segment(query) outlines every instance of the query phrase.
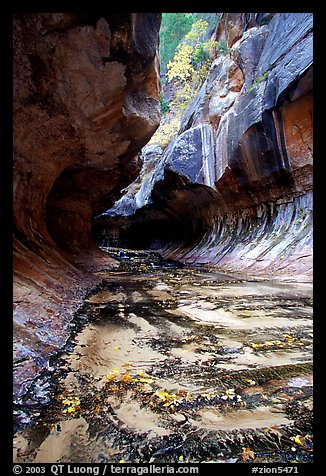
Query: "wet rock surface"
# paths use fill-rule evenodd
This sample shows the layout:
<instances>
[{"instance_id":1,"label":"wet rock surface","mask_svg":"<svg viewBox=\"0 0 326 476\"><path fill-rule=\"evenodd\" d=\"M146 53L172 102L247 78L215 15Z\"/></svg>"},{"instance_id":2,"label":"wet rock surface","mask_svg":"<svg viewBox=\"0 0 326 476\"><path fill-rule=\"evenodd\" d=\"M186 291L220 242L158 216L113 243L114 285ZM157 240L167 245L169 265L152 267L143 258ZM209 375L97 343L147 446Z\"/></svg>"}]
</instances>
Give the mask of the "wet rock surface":
<instances>
[{"instance_id":1,"label":"wet rock surface","mask_svg":"<svg viewBox=\"0 0 326 476\"><path fill-rule=\"evenodd\" d=\"M121 216L102 215L94 219L94 232L99 243L114 245L116 241L127 247L156 249L168 257L191 263L215 263L226 271L238 272L242 269L268 276L283 275L298 276L302 279L312 279L312 168L313 155L312 130L313 60L312 50L313 18L311 13L229 14L224 14L215 36L219 41L225 40L229 46L229 53L214 60L206 79L197 95L184 113L179 132L147 175L138 191L136 200L127 193L114 208ZM131 215L129 197L133 201L135 213ZM301 219L300 212L307 226L297 227Z\"/></svg>"},{"instance_id":2,"label":"wet rock surface","mask_svg":"<svg viewBox=\"0 0 326 476\"><path fill-rule=\"evenodd\" d=\"M19 462L226 462L241 463L248 460L258 462L312 462L312 291L309 283L271 281L240 275L228 275L208 268L183 266L177 262L165 261L156 253L107 248L107 252L120 261L120 269L97 272L102 284L90 293L75 318L78 327L63 354L52 362L53 372L43 382L43 391L47 386L51 388L51 402L40 406L42 388L39 389L39 404L29 402L17 409L18 424L14 439L14 461ZM22 415L28 420L22 424Z\"/></svg>"},{"instance_id":3,"label":"wet rock surface","mask_svg":"<svg viewBox=\"0 0 326 476\"><path fill-rule=\"evenodd\" d=\"M61 349L69 335L73 313L80 305L85 294L98 282L92 270L116 265L115 261L101 253L92 238L90 224L93 213L107 209L119 196L120 190L135 179L140 169L138 153L154 132L159 123L159 77L157 61L158 34L160 25L160 14L134 13L102 14L98 13L15 13L13 19L13 90L14 94L13 115L14 136L13 141L13 208L14 234L13 238L14 300L14 400L18 403L33 381L49 364L49 359Z\"/></svg>"}]
</instances>

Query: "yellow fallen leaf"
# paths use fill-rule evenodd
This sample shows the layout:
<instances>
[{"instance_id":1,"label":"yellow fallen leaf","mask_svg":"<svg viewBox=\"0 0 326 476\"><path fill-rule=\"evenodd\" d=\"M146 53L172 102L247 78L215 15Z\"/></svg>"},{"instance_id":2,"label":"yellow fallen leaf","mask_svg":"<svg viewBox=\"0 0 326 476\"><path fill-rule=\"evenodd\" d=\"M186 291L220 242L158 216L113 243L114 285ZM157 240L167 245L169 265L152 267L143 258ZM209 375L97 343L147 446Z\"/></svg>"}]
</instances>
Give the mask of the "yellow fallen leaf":
<instances>
[{"instance_id":1,"label":"yellow fallen leaf","mask_svg":"<svg viewBox=\"0 0 326 476\"><path fill-rule=\"evenodd\" d=\"M64 399L62 402L63 405L70 405L71 404L71 400L67 399Z\"/></svg>"},{"instance_id":2,"label":"yellow fallen leaf","mask_svg":"<svg viewBox=\"0 0 326 476\"><path fill-rule=\"evenodd\" d=\"M117 379L116 378L116 374L113 373L107 374L103 377L110 381L113 380Z\"/></svg>"},{"instance_id":3,"label":"yellow fallen leaf","mask_svg":"<svg viewBox=\"0 0 326 476\"><path fill-rule=\"evenodd\" d=\"M254 452L248 447L244 447L243 446L241 455L244 461L247 462L251 459L254 460L255 458L256 457Z\"/></svg>"},{"instance_id":4,"label":"yellow fallen leaf","mask_svg":"<svg viewBox=\"0 0 326 476\"><path fill-rule=\"evenodd\" d=\"M164 391L157 391L153 394L159 396L159 398L160 398L164 400L167 399L165 398L170 396L170 394L168 392Z\"/></svg>"},{"instance_id":5,"label":"yellow fallen leaf","mask_svg":"<svg viewBox=\"0 0 326 476\"><path fill-rule=\"evenodd\" d=\"M154 381L154 380L150 378L146 378L142 377L138 379L140 382L147 383L153 383Z\"/></svg>"},{"instance_id":6,"label":"yellow fallen leaf","mask_svg":"<svg viewBox=\"0 0 326 476\"><path fill-rule=\"evenodd\" d=\"M302 444L302 436L298 435L296 436L293 438L292 438L294 442L300 445Z\"/></svg>"},{"instance_id":7,"label":"yellow fallen leaf","mask_svg":"<svg viewBox=\"0 0 326 476\"><path fill-rule=\"evenodd\" d=\"M62 402L63 405L68 406L75 406L80 404L80 400L79 397L73 397L69 399L64 399Z\"/></svg>"},{"instance_id":8,"label":"yellow fallen leaf","mask_svg":"<svg viewBox=\"0 0 326 476\"><path fill-rule=\"evenodd\" d=\"M300 435L296 435L295 437L291 437L291 440L295 442L297 444L302 447L312 447L312 437L311 437L308 435L304 436Z\"/></svg>"},{"instance_id":9,"label":"yellow fallen leaf","mask_svg":"<svg viewBox=\"0 0 326 476\"><path fill-rule=\"evenodd\" d=\"M134 381L133 377L131 377L131 376L127 374L123 374L121 378L122 381L128 383L132 382L133 381Z\"/></svg>"}]
</instances>

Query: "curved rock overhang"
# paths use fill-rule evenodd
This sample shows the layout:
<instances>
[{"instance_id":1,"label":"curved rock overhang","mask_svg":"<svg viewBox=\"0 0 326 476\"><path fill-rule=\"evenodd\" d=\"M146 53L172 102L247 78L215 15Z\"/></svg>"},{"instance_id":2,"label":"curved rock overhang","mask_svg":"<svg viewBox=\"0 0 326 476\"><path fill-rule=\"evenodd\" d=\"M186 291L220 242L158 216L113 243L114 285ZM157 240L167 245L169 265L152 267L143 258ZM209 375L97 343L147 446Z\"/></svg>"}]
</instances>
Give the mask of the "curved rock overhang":
<instances>
[{"instance_id":1,"label":"curved rock overhang","mask_svg":"<svg viewBox=\"0 0 326 476\"><path fill-rule=\"evenodd\" d=\"M34 377L47 367L48 358L62 346L70 332L69 326L73 313L88 288L98 282L98 277L90 272L109 265L114 266L114 261L100 252L93 240L91 232L91 220L93 215L105 210L113 204L122 189L136 177L140 169L138 154L159 125L159 98L160 90L157 51L161 14L157 13L16 13L14 17L14 190L13 202L14 222L14 357L15 367L14 391L16 400L27 391Z\"/></svg>"},{"instance_id":2,"label":"curved rock overhang","mask_svg":"<svg viewBox=\"0 0 326 476\"><path fill-rule=\"evenodd\" d=\"M251 25L247 32L241 16L226 18L234 27L237 19L239 34L229 41L238 41L238 46L232 50L231 59L218 58L212 66L210 74L184 120L178 136L166 151L150 182L154 183L148 204L137 210L133 216L100 216L94 221L94 232L99 242L129 247L159 249L165 256L186 262L212 264L229 271L241 271L269 276L286 275L305 280L312 278L312 134L313 78L312 55L312 14L275 14L268 26ZM219 30L229 39L230 25L225 25ZM277 37L283 38L282 43L274 43Z\"/></svg>"}]
</instances>

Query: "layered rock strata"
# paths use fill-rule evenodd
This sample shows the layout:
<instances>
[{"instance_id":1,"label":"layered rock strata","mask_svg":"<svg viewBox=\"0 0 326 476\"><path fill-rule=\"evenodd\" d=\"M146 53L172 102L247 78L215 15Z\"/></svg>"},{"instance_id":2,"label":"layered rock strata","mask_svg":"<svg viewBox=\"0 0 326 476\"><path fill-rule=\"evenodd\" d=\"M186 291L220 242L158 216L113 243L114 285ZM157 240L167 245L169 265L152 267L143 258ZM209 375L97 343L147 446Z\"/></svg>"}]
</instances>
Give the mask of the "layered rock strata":
<instances>
[{"instance_id":1,"label":"layered rock strata","mask_svg":"<svg viewBox=\"0 0 326 476\"><path fill-rule=\"evenodd\" d=\"M312 159L313 19L310 13L226 14L215 35L218 40L224 40L229 48L229 54L217 57L212 64L208 77L184 117L178 135L165 151L152 173L148 175L137 192L137 212L131 217L126 217L132 207L126 206L128 195L115 205L113 209L96 220L96 234L110 238L111 229L115 231L115 242L137 247L149 247L160 249L168 257L188 262L218 265L221 269L267 275L293 276L297 279L311 278L312 264Z\"/></svg>"},{"instance_id":2,"label":"layered rock strata","mask_svg":"<svg viewBox=\"0 0 326 476\"><path fill-rule=\"evenodd\" d=\"M14 237L14 392L16 401L30 389L36 376L48 367L48 360L64 343L69 335L72 316L86 290L99 280L92 272L104 266L115 266L114 262L100 253L92 238L91 221L93 215L105 210L113 204L124 187L134 180L140 169L139 152L159 125L159 79L157 53L160 14L152 13L77 14L69 13L27 13L14 16Z\"/></svg>"}]
</instances>

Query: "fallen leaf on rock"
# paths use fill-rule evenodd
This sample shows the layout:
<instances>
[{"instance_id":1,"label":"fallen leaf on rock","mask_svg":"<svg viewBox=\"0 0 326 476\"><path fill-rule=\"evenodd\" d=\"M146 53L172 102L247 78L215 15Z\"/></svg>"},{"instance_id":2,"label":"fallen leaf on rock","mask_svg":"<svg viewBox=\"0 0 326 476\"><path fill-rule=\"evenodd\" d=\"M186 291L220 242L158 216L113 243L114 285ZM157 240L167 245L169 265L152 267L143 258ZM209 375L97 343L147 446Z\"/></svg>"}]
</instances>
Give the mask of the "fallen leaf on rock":
<instances>
[{"instance_id":1,"label":"fallen leaf on rock","mask_svg":"<svg viewBox=\"0 0 326 476\"><path fill-rule=\"evenodd\" d=\"M121 379L122 381L127 383L135 381L135 379L126 373L122 375Z\"/></svg>"},{"instance_id":2,"label":"fallen leaf on rock","mask_svg":"<svg viewBox=\"0 0 326 476\"><path fill-rule=\"evenodd\" d=\"M142 377L138 379L140 382L145 383L153 383L154 381L154 380L150 378L146 378Z\"/></svg>"},{"instance_id":3,"label":"fallen leaf on rock","mask_svg":"<svg viewBox=\"0 0 326 476\"><path fill-rule=\"evenodd\" d=\"M312 436L308 435L303 436L301 435L297 435L293 437L291 437L292 442L293 441L302 448L307 449L312 449L313 445L313 440Z\"/></svg>"},{"instance_id":4,"label":"fallen leaf on rock","mask_svg":"<svg viewBox=\"0 0 326 476\"><path fill-rule=\"evenodd\" d=\"M103 377L106 379L110 382L111 381L115 380L116 378L116 374L114 373L109 373L111 374L107 374Z\"/></svg>"},{"instance_id":5,"label":"fallen leaf on rock","mask_svg":"<svg viewBox=\"0 0 326 476\"><path fill-rule=\"evenodd\" d=\"M255 458L256 457L254 452L248 447L243 447L242 450L242 454L241 452L242 459L246 462L250 461L250 459L254 460Z\"/></svg>"},{"instance_id":6,"label":"fallen leaf on rock","mask_svg":"<svg viewBox=\"0 0 326 476\"><path fill-rule=\"evenodd\" d=\"M156 395L161 399L164 400L168 397L170 397L170 394L168 392L164 391L157 391L153 394Z\"/></svg>"},{"instance_id":7,"label":"fallen leaf on rock","mask_svg":"<svg viewBox=\"0 0 326 476\"><path fill-rule=\"evenodd\" d=\"M66 413L73 413L79 410L80 410L80 401L79 397L73 397L69 398L66 398L62 400L62 404L67 407L61 412Z\"/></svg>"},{"instance_id":8,"label":"fallen leaf on rock","mask_svg":"<svg viewBox=\"0 0 326 476\"><path fill-rule=\"evenodd\" d=\"M244 381L248 383L250 385L257 385L257 382L255 380L249 379L244 379Z\"/></svg>"}]
</instances>

